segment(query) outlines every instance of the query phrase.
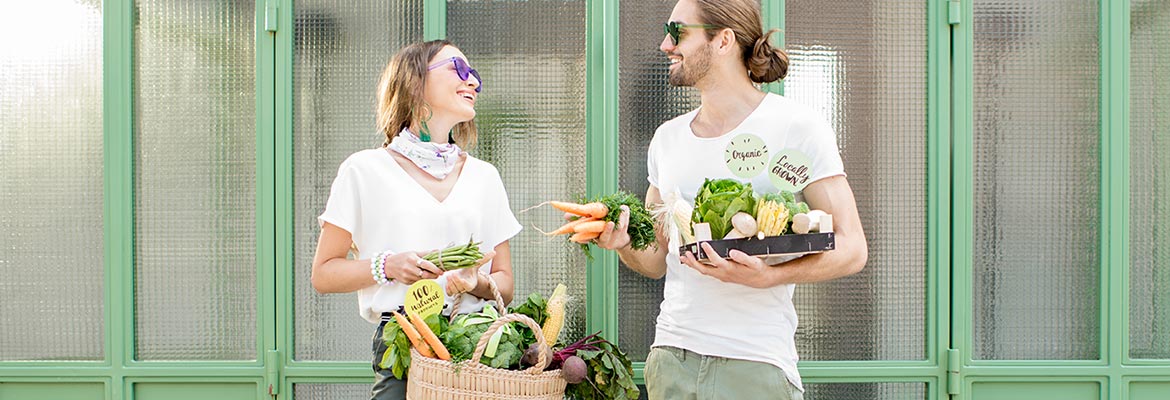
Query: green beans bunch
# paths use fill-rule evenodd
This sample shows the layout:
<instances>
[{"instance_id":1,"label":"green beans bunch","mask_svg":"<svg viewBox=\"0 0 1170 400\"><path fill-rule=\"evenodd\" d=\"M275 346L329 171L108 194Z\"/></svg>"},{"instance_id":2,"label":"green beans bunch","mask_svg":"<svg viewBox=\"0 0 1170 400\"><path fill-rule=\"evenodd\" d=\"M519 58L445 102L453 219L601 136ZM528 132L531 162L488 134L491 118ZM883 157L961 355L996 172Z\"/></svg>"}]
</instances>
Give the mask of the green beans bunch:
<instances>
[{"instance_id":1,"label":"green beans bunch","mask_svg":"<svg viewBox=\"0 0 1170 400\"><path fill-rule=\"evenodd\" d=\"M474 266L474 265L485 256L479 249L481 242L469 241L467 244L457 245L446 248L442 250L430 253L422 257L445 271L460 269Z\"/></svg>"}]
</instances>

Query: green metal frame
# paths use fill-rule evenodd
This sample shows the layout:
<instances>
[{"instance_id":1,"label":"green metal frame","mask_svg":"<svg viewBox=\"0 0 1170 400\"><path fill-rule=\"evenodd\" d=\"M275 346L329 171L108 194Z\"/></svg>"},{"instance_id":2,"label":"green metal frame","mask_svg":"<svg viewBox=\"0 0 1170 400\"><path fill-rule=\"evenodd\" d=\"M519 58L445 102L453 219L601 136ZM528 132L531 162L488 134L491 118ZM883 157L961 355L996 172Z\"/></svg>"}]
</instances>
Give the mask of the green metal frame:
<instances>
[{"instance_id":1,"label":"green metal frame","mask_svg":"<svg viewBox=\"0 0 1170 400\"><path fill-rule=\"evenodd\" d=\"M591 0L586 3L586 138L587 195L592 196L615 192L618 188L618 115L619 73L618 64L619 0ZM588 262L586 280L587 284L586 329L590 332L601 331L601 335L616 342L618 335L618 259L615 253L592 247L593 258Z\"/></svg>"},{"instance_id":2,"label":"green metal frame","mask_svg":"<svg viewBox=\"0 0 1170 400\"><path fill-rule=\"evenodd\" d=\"M134 86L134 5L132 0L107 0L102 3L103 49L103 177L104 291L104 324L103 361L66 361L0 362L0 379L7 382L103 383L106 398L120 399L132 397L134 383L145 382L185 383L228 382L256 383L258 397L264 394L264 350L274 347L272 274L275 269L272 258L272 144L271 82L263 81L272 77L271 37L259 33L256 38L257 58L256 102L257 120L257 200L256 209L258 313L256 347L257 359L252 361L140 361L135 358L134 291L135 287L134 266ZM256 30L263 33L265 1L256 2ZM180 392L173 398L185 398Z\"/></svg>"},{"instance_id":3,"label":"green metal frame","mask_svg":"<svg viewBox=\"0 0 1170 400\"><path fill-rule=\"evenodd\" d=\"M294 383L373 383L368 362L298 361L293 358L295 350L294 337L294 271L291 267L294 263L293 217L294 213L293 186L293 73L295 32L291 28L276 31L273 51L275 59L274 76L276 107L274 119L276 184L275 189L275 216L276 298L281 300L276 305L277 320L275 325L279 390L291 396ZM429 39L442 38L425 32L429 29L435 29L433 12L440 11L445 15L445 3L433 0L424 0L424 35ZM280 0L279 18L281 22L294 20L294 0Z\"/></svg>"},{"instance_id":4,"label":"green metal frame","mask_svg":"<svg viewBox=\"0 0 1170 400\"><path fill-rule=\"evenodd\" d=\"M1097 382L1102 385L1102 398L1127 399L1128 382L1164 382L1170 372L1170 363L1164 360L1134 360L1129 357L1129 206L1130 202L1129 159L1129 118L1130 0L1115 0L1099 2L1100 124L1101 189L1100 194L1101 230L1100 293L1100 358L1095 360L1050 360L1028 361L1004 360L974 360L971 355L971 300L973 241L973 135L973 23L965 22L956 26L952 65L954 70L952 103L954 148L953 161L953 266L954 315L951 339L961 356L961 390L956 399L968 398L972 385L978 382ZM961 20L973 22L974 10L971 0L961 2ZM1040 388L1035 395L1043 395Z\"/></svg>"},{"instance_id":5,"label":"green metal frame","mask_svg":"<svg viewBox=\"0 0 1170 400\"><path fill-rule=\"evenodd\" d=\"M952 174L951 179L951 271L952 312L950 321L951 329L950 344L956 351L949 351L948 364L951 368L947 391L957 398L963 391L964 377L961 373L970 356L970 345L965 333L970 331L971 316L969 303L971 297L970 278L973 237L973 178L972 132L973 54L972 6L969 1L949 1L949 20L954 24L950 67L952 71L950 108L952 121L950 128L953 151L951 155Z\"/></svg>"}]
</instances>

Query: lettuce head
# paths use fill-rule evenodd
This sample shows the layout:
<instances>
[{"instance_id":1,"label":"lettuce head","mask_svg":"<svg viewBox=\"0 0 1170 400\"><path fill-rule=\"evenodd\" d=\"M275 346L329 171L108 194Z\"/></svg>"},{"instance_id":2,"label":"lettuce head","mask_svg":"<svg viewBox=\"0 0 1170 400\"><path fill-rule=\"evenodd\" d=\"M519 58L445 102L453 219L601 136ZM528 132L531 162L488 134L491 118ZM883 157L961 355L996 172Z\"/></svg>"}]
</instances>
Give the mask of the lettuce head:
<instances>
[{"instance_id":1,"label":"lettuce head","mask_svg":"<svg viewBox=\"0 0 1170 400\"><path fill-rule=\"evenodd\" d=\"M713 239L722 239L732 228L731 219L737 212L745 212L754 215L756 201L752 187L750 183L742 183L733 179L706 179L696 196L694 210L692 216L692 223L709 223Z\"/></svg>"}]
</instances>

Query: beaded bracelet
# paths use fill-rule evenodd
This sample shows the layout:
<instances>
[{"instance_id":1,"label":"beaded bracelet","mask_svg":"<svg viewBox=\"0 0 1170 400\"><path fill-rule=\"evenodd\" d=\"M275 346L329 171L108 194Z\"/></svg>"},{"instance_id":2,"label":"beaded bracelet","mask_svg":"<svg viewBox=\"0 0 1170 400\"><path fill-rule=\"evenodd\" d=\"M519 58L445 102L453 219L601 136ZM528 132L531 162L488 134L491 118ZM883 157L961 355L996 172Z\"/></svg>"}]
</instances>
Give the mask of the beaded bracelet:
<instances>
[{"instance_id":1,"label":"beaded bracelet","mask_svg":"<svg viewBox=\"0 0 1170 400\"><path fill-rule=\"evenodd\" d=\"M385 268L386 258L392 255L393 253L389 251L385 251L375 255L375 256L371 258L371 274L376 282L381 285L388 285L392 283L391 279L385 274Z\"/></svg>"}]
</instances>

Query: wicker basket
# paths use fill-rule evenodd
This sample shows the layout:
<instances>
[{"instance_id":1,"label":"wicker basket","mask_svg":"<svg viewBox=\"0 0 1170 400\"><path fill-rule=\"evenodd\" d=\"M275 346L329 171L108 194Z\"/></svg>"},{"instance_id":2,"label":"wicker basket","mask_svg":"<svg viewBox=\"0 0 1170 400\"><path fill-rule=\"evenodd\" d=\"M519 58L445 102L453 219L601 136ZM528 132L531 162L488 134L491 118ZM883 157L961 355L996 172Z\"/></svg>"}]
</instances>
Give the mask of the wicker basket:
<instances>
[{"instance_id":1,"label":"wicker basket","mask_svg":"<svg viewBox=\"0 0 1170 400\"><path fill-rule=\"evenodd\" d=\"M562 400L567 383L560 370L544 371L550 360L549 347L544 338L540 326L530 318L521 314L506 314L494 283L489 279L493 294L497 297L497 306L503 315L488 328L478 342L471 359L458 364L423 356L412 348L407 383L407 400L417 400L555 399ZM521 322L534 331L540 350L536 365L522 371L500 369L481 364L480 360L491 336L505 325L512 322ZM451 316L459 306L457 302Z\"/></svg>"}]
</instances>

